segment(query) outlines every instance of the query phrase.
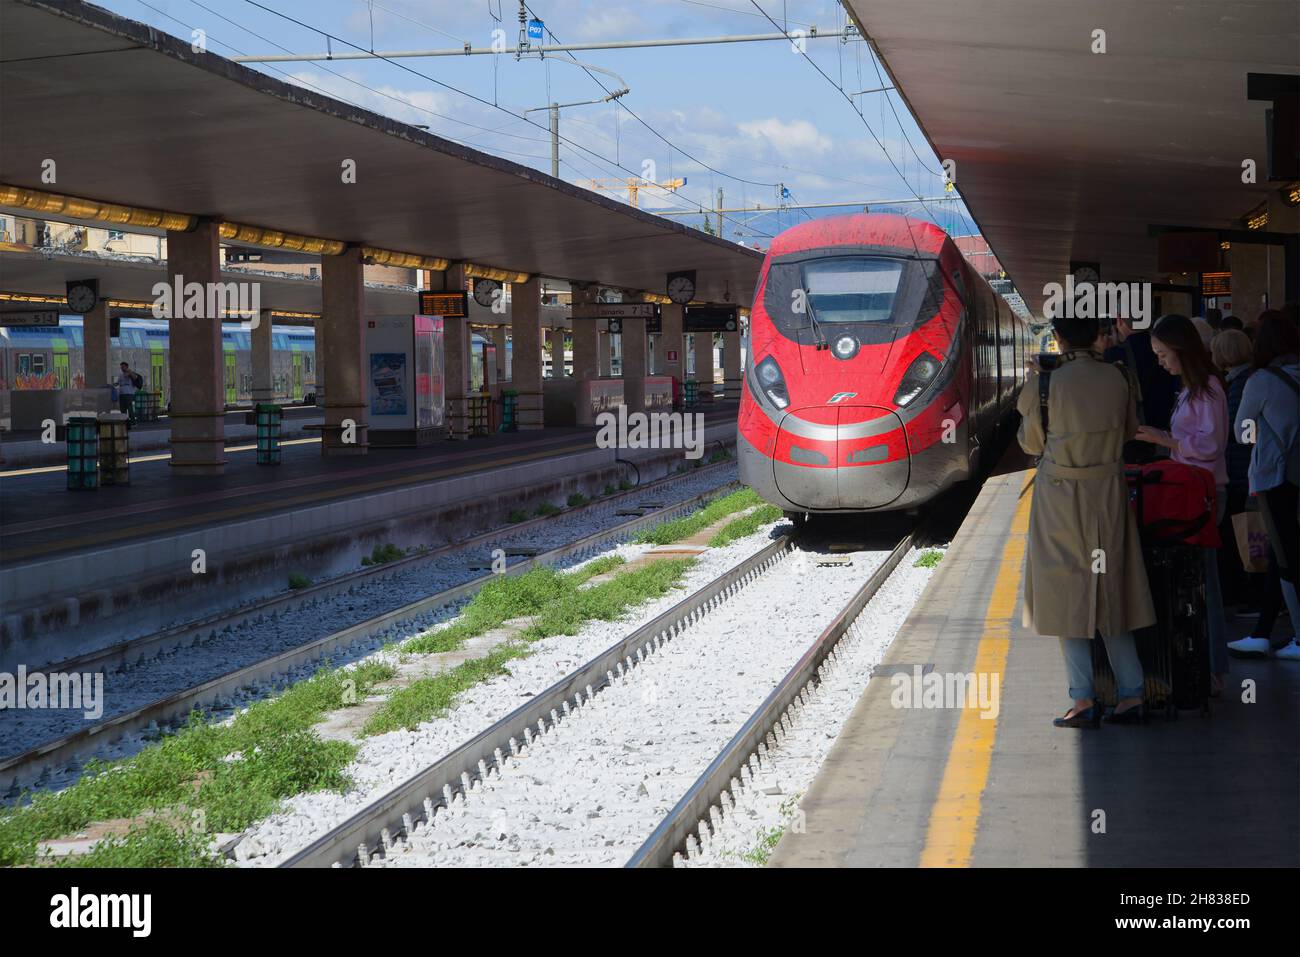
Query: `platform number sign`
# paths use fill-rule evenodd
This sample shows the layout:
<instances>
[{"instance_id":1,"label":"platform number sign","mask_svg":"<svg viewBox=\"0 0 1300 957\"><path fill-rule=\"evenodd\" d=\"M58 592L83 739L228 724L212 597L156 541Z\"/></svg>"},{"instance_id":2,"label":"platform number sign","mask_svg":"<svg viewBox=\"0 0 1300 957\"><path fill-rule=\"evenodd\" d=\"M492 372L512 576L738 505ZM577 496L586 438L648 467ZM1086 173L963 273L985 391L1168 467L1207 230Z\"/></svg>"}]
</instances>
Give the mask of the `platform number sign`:
<instances>
[{"instance_id":1,"label":"platform number sign","mask_svg":"<svg viewBox=\"0 0 1300 957\"><path fill-rule=\"evenodd\" d=\"M527 24L527 37L530 42L539 42L543 40L544 36L544 21L537 19L530 19Z\"/></svg>"}]
</instances>

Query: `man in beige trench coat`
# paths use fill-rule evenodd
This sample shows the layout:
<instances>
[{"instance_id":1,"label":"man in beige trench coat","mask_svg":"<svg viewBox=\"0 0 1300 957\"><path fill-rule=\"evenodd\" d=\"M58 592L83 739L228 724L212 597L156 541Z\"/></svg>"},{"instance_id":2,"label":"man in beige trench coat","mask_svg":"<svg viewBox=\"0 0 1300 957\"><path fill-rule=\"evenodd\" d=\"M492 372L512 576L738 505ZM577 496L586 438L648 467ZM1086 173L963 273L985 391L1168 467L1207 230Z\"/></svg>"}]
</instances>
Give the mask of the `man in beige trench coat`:
<instances>
[{"instance_id":1,"label":"man in beige trench coat","mask_svg":"<svg viewBox=\"0 0 1300 957\"><path fill-rule=\"evenodd\" d=\"M1100 631L1116 678L1119 701L1108 721L1133 724L1141 719L1143 676L1132 631L1156 622L1135 519L1128 506L1122 458L1122 445L1136 434L1139 425L1128 375L1120 366L1104 363L1091 348L1099 332L1097 319L1058 318L1052 322L1062 351L1059 367L1050 374L1046 435L1043 430L1038 372L1031 369L1017 403L1022 419L1017 440L1028 454L1042 456L1034 479L1025 576L1024 625L1038 634L1060 638L1074 707L1054 723L1059 727L1098 727L1102 706L1093 700L1091 640Z\"/></svg>"}]
</instances>

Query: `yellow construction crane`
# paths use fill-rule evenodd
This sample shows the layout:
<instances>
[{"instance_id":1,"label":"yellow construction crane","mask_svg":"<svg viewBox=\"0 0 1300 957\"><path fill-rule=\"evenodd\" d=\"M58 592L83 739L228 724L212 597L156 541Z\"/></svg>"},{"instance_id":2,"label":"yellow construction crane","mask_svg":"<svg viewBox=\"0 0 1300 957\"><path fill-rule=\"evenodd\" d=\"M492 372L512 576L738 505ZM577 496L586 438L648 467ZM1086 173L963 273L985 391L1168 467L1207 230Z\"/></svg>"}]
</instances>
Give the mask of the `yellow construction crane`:
<instances>
[{"instance_id":1,"label":"yellow construction crane","mask_svg":"<svg viewBox=\"0 0 1300 957\"><path fill-rule=\"evenodd\" d=\"M672 193L688 183L685 177L677 178L662 182L649 182L638 177L621 178L596 179L580 181L579 185L592 190L627 191L627 202L633 207L639 208L638 194L640 190L661 189Z\"/></svg>"}]
</instances>

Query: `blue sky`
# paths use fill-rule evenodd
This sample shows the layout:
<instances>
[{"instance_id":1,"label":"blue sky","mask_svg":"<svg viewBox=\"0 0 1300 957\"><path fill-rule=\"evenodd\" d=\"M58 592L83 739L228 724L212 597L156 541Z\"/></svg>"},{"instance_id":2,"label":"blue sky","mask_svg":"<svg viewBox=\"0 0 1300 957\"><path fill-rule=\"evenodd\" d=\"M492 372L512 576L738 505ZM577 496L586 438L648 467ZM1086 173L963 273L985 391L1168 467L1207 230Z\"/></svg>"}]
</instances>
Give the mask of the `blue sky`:
<instances>
[{"instance_id":1,"label":"blue sky","mask_svg":"<svg viewBox=\"0 0 1300 957\"><path fill-rule=\"evenodd\" d=\"M675 196L645 197L645 208L711 208L721 187L726 207L778 204L778 183L787 186L795 203L855 202L943 194L940 166L896 93L856 96L866 124L842 94L883 86L866 43L809 38L804 49L828 78L784 41L574 53L579 60L619 73L631 90L621 103L578 106L561 112L561 176L571 182L636 175L650 169L658 180L685 176L688 184ZM514 55L268 64L256 68L514 161L549 171L550 146L546 112L515 116L528 108L604 97L595 79L560 53L516 61ZM112 11L188 39L194 27L206 31L209 50L226 56L372 48L390 50L490 47L497 28L513 47L518 35L519 0L99 0ZM547 24L547 42L578 42L779 32L749 0L529 0L529 10ZM760 0L763 10L791 31L814 25L824 31L841 28L846 18L834 0ZM727 237L766 247L770 236L803 218L852 210L728 215L724 226ZM935 219L956 235L974 231L959 201L929 205ZM594 76L614 90L617 81L598 71Z\"/></svg>"}]
</instances>

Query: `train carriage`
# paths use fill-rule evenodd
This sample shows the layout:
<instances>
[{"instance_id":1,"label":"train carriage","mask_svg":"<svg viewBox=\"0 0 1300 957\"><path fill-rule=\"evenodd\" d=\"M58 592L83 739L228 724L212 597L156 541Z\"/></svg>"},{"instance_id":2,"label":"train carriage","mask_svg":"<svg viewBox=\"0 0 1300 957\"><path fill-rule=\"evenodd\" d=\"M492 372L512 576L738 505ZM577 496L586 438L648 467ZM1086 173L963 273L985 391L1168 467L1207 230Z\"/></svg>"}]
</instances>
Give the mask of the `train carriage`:
<instances>
[{"instance_id":1,"label":"train carriage","mask_svg":"<svg viewBox=\"0 0 1300 957\"><path fill-rule=\"evenodd\" d=\"M741 478L765 499L793 515L915 508L971 474L997 423L1013 409L1030 344L1030 329L969 265L948 235L935 224L890 214L857 214L816 220L787 230L774 240L764 261L750 318L747 366L738 428Z\"/></svg>"}]
</instances>

